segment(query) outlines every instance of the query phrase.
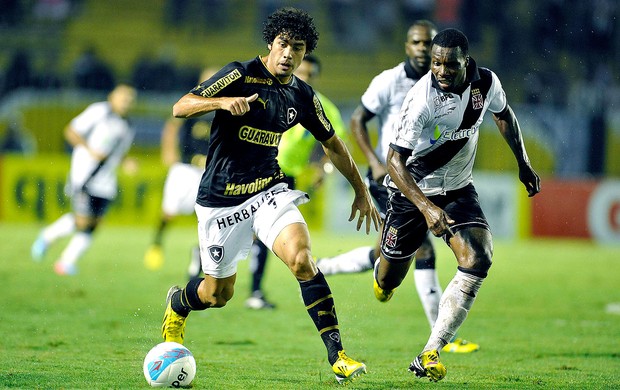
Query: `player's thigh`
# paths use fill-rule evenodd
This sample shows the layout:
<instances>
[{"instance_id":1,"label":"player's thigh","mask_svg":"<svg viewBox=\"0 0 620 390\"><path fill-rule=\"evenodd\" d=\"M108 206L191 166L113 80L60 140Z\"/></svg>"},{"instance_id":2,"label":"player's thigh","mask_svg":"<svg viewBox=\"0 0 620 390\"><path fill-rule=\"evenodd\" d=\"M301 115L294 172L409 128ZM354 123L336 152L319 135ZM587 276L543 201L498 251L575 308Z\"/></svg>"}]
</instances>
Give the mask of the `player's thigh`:
<instances>
[{"instance_id":1,"label":"player's thigh","mask_svg":"<svg viewBox=\"0 0 620 390\"><path fill-rule=\"evenodd\" d=\"M492 237L489 225L480 204L477 193L472 183L465 187L454 191L450 191L444 199L446 205L440 205L455 222L452 226L454 236L446 238L456 256L459 266L466 268L475 269L486 271L490 268L493 250Z\"/></svg>"},{"instance_id":2,"label":"player's thigh","mask_svg":"<svg viewBox=\"0 0 620 390\"><path fill-rule=\"evenodd\" d=\"M271 227L264 241L267 246L286 264L296 278L300 280L308 280L314 277L318 271L311 254L311 240L307 225L301 213L295 204L289 203L282 208L277 218L271 223ZM266 232L263 228L262 233Z\"/></svg>"},{"instance_id":3,"label":"player's thigh","mask_svg":"<svg viewBox=\"0 0 620 390\"><path fill-rule=\"evenodd\" d=\"M273 244L273 251L289 268L298 279L307 280L313 277L317 272L317 268L312 258L309 232L306 224L297 222L285 226L280 232Z\"/></svg>"},{"instance_id":4,"label":"player's thigh","mask_svg":"<svg viewBox=\"0 0 620 390\"><path fill-rule=\"evenodd\" d=\"M387 210L387 204L389 197L388 191L386 187L372 180L372 176L367 179L368 184L368 188L371 195L375 203L375 205L381 216L383 220L386 216Z\"/></svg>"}]
</instances>

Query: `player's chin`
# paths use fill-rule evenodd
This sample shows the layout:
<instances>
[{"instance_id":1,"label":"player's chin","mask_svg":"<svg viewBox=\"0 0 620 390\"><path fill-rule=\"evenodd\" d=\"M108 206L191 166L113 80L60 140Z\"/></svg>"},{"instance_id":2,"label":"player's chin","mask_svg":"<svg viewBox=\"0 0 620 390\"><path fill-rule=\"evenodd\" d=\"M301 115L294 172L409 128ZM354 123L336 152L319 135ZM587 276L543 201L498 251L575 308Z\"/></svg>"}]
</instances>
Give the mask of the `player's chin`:
<instances>
[{"instance_id":1,"label":"player's chin","mask_svg":"<svg viewBox=\"0 0 620 390\"><path fill-rule=\"evenodd\" d=\"M277 76L280 77L289 77L293 74L294 70L294 68L293 66L283 65L279 65L277 69Z\"/></svg>"}]
</instances>

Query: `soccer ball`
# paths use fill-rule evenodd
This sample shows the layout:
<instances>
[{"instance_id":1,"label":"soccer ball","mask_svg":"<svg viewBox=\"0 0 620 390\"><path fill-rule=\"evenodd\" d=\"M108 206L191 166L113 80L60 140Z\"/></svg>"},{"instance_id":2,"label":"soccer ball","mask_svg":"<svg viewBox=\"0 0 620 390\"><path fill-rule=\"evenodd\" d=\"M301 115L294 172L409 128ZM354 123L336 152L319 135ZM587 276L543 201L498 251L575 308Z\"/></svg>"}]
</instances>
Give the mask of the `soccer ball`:
<instances>
[{"instance_id":1,"label":"soccer ball","mask_svg":"<svg viewBox=\"0 0 620 390\"><path fill-rule=\"evenodd\" d=\"M144 362L143 367L144 375L148 383L153 387L172 387L176 388L189 386L195 377L196 369L196 365L195 360L191 352L181 344L173 342L162 342L151 349L146 356Z\"/></svg>"}]
</instances>

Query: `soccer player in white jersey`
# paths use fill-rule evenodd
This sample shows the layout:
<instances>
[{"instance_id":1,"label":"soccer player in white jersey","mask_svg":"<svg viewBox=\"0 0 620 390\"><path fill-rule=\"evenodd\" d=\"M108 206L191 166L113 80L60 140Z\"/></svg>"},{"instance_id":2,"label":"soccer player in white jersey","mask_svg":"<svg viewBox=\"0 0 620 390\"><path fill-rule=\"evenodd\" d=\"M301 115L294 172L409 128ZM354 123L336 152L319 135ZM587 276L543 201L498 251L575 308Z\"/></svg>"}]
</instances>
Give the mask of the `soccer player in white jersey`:
<instances>
[{"instance_id":1,"label":"soccer player in white jersey","mask_svg":"<svg viewBox=\"0 0 620 390\"><path fill-rule=\"evenodd\" d=\"M472 179L472 172L481 124L486 110L490 111L499 130L508 144L517 161L520 179L525 186L529 196L533 196L540 191L540 179L531 166L516 117L507 102L506 96L498 78L492 71L478 66L469 55L468 40L463 33L455 29L445 29L433 38L431 49L431 72L423 76L407 94L401 110L396 130L392 135L387 160L388 175L386 181L390 194L387 207L388 211L383 226L380 259L375 263L374 290L376 298L381 301L388 301L407 273L412 261L412 256L427 236L428 230L438 237L443 237L455 255L458 265L456 274L443 293L439 306L438 315L426 344L421 353L415 357L409 368L417 377L427 377L432 381L442 380L447 370L439 358L439 351L450 341L464 321L490 268L493 249L490 229L479 203Z\"/></svg>"},{"instance_id":2,"label":"soccer player in white jersey","mask_svg":"<svg viewBox=\"0 0 620 390\"><path fill-rule=\"evenodd\" d=\"M76 263L91 245L92 235L118 191L117 180L117 170L133 143L134 131L127 120L127 116L136 99L136 89L126 84L119 84L109 93L107 101L93 103L69 123L65 130L65 138L73 148L67 190L71 199L72 211L62 216L52 224L43 229L31 248L32 256L35 261L42 260L49 246L59 238L74 234L54 266L55 272L60 275L73 275L77 273Z\"/></svg>"},{"instance_id":3,"label":"soccer player in white jersey","mask_svg":"<svg viewBox=\"0 0 620 390\"><path fill-rule=\"evenodd\" d=\"M383 182L387 173L386 158L394 123L397 121L404 98L413 85L430 70L430 47L432 39L437 32L436 26L428 20L417 20L409 27L405 44L406 59L393 68L383 71L373 79L361 99L361 103L354 112L351 119L351 127L357 142L365 156L369 167L367 175L367 184L379 211L385 217L388 192ZM438 307L442 289L437 276L435 252L431 241L428 236L415 253L415 269L414 273L415 285L427 319L431 327L437 318ZM359 247L334 257L318 259L317 265L325 275L362 272L371 270L380 253L380 235L375 246L367 246ZM479 345L456 337L442 349L446 352L467 353L479 350ZM371 143L367 125L374 117L378 121L378 141L374 149Z\"/></svg>"}]
</instances>

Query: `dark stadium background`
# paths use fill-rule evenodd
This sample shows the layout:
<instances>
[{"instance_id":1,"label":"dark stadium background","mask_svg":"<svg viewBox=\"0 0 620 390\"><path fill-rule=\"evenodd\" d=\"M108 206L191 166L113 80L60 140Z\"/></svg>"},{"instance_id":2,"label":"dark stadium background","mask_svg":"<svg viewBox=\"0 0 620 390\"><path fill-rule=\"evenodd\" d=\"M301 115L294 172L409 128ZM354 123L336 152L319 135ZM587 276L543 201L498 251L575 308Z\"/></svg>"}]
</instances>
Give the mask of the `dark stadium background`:
<instances>
[{"instance_id":1,"label":"dark stadium background","mask_svg":"<svg viewBox=\"0 0 620 390\"><path fill-rule=\"evenodd\" d=\"M3 0L0 4L0 148L5 156L67 155L61 133L66 123L89 103L104 97L107 89L116 81L130 81L140 89L140 101L134 119L138 132L133 154L158 162L160 129L174 102L195 84L195 76L203 66L220 66L232 60L247 59L267 52L261 36L262 19L272 10L285 4L305 8L315 17L321 37L316 53L323 63L323 73L316 87L339 105L346 121L373 76L404 59L404 37L411 20L428 17L440 27L460 27L470 39L470 52L479 64L497 72L524 131L527 148L536 170L543 178L543 192L529 213L525 235L564 235L589 238L595 235L586 219L593 218L588 211L564 221L563 226L573 225L576 218L582 226L571 232L555 232L554 227L538 226L536 221L545 219L558 194L572 194L581 200L568 209L585 208L600 184L620 177L620 36L618 18L620 7L615 0L578 1L574 0L519 0L499 3L486 0L437 0L417 1L397 0L262 1L222 0L136 0L132 1L58 0ZM516 176L516 168L508 150L489 118L482 127L476 170ZM620 241L619 200L613 197L603 207L603 218L609 219L607 236ZM364 159L355 145L350 146L362 170ZM3 191L12 191L14 183L5 180Z\"/></svg>"}]
</instances>

